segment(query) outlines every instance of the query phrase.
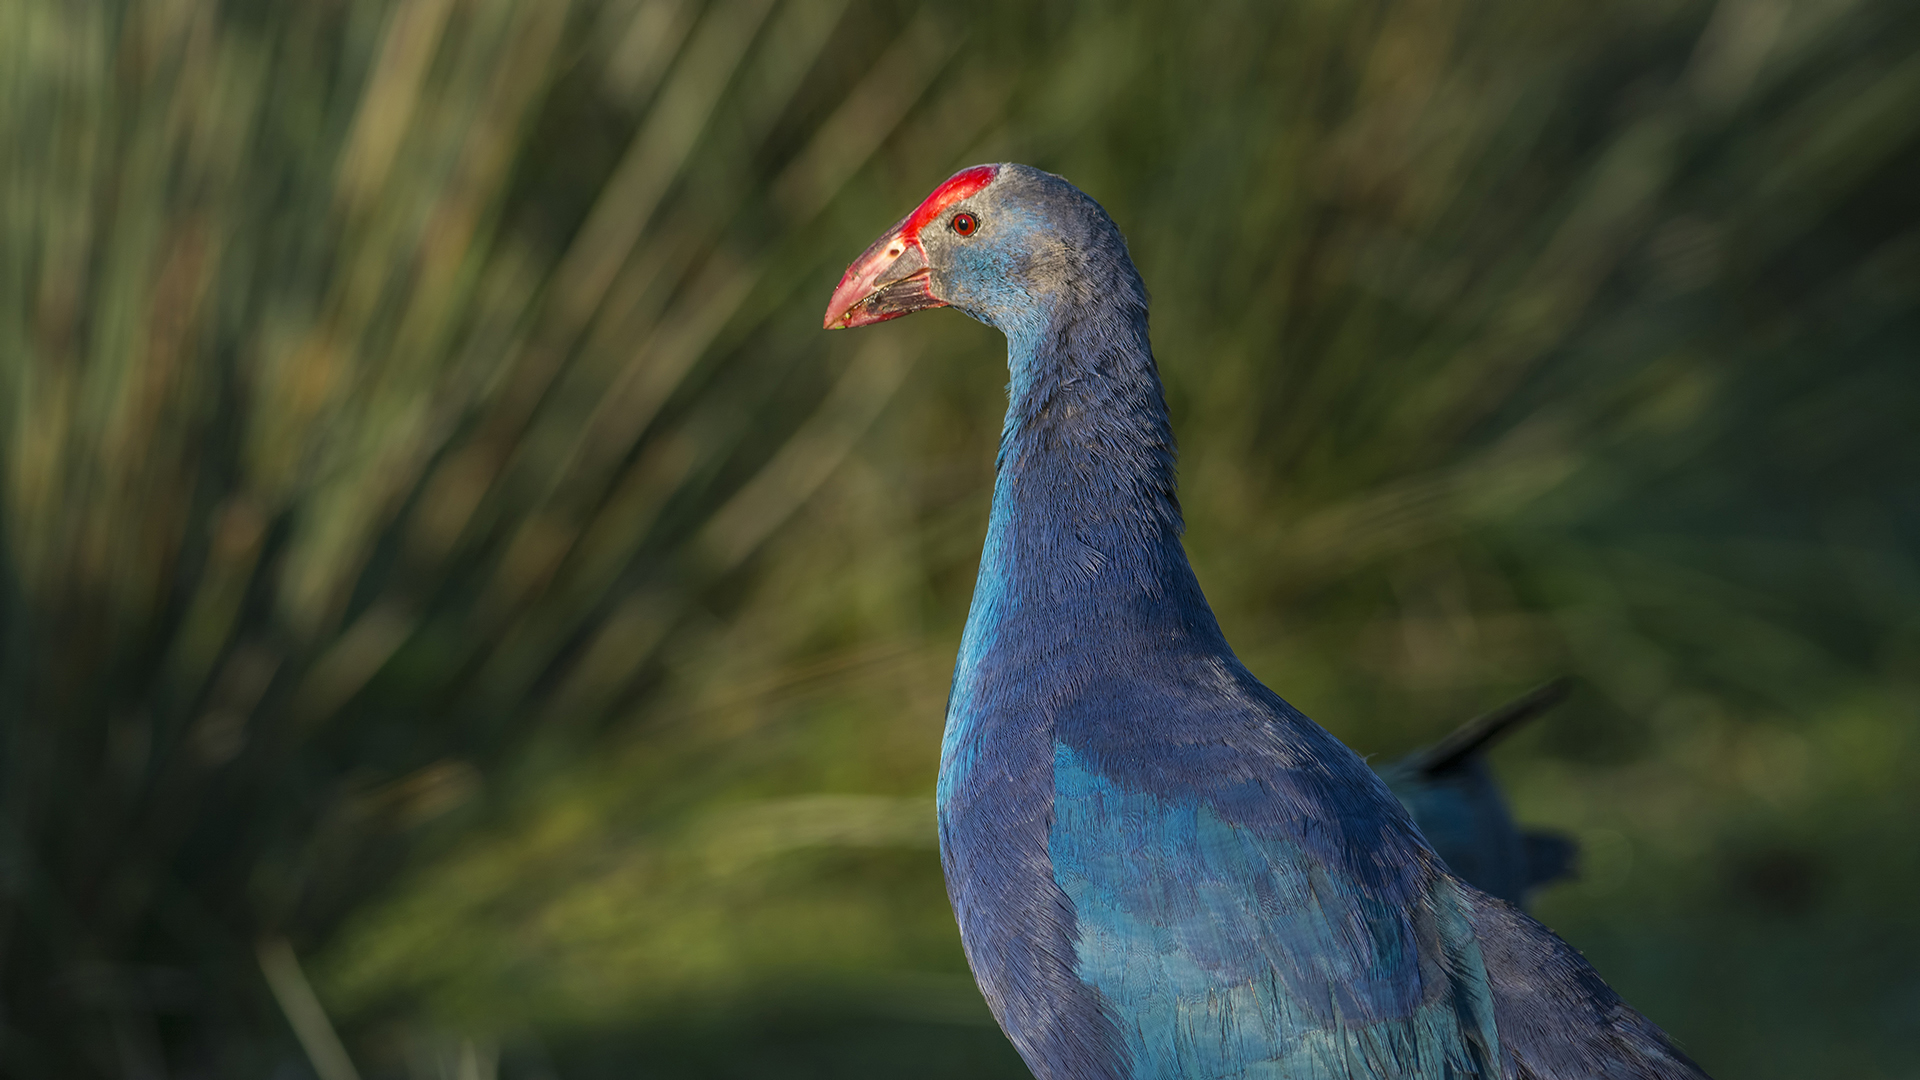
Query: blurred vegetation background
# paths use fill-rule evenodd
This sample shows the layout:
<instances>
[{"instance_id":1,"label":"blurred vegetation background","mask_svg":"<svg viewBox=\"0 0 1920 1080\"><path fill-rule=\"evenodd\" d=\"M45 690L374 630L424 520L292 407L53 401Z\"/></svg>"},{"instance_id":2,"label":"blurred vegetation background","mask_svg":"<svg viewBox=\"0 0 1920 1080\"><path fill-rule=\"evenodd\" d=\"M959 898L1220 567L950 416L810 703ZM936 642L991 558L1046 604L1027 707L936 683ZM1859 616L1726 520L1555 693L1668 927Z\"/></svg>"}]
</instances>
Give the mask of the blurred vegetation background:
<instances>
[{"instance_id":1,"label":"blurred vegetation background","mask_svg":"<svg viewBox=\"0 0 1920 1080\"><path fill-rule=\"evenodd\" d=\"M1582 840L1583 877L1542 896L1537 911L1719 1077L1920 1077L1920 364L1920 8L1901 0L1340 0L930 5L854 0L9 0L0 10L0 1065L6 1077L1023 1077L964 969L933 850L931 795L946 685L980 547L1005 380L1001 340L953 312L846 335L816 329L844 263L954 168L1017 159L1068 175L1120 221L1154 297L1155 338L1181 440L1190 551L1231 638L1256 673L1363 753L1395 756L1553 673L1577 677L1575 701L1495 755L1521 817Z\"/></svg>"}]
</instances>

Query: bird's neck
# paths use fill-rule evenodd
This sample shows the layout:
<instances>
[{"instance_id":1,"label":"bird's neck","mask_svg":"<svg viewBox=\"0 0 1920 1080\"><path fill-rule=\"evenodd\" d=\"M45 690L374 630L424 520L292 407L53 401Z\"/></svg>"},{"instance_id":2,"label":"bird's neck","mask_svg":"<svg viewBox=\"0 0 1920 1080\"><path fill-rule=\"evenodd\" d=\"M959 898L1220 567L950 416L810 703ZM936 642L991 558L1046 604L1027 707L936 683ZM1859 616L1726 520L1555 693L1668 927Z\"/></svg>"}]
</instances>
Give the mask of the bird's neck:
<instances>
[{"instance_id":1,"label":"bird's neck","mask_svg":"<svg viewBox=\"0 0 1920 1080\"><path fill-rule=\"evenodd\" d=\"M1128 657L1181 651L1226 649L1181 546L1182 521L1175 495L1174 442L1147 334L1144 297L1136 284L1105 303L1063 307L1032 327L1002 327L1009 331L1010 403L1002 439L989 529L956 681L956 695L968 694L982 682L1028 680L1037 671L1052 679L1091 677Z\"/></svg>"},{"instance_id":2,"label":"bird's neck","mask_svg":"<svg viewBox=\"0 0 1920 1080\"><path fill-rule=\"evenodd\" d=\"M1142 311L1116 303L1058 312L1041 331L1009 334L1009 406L1002 434L989 536L1016 541L1021 561L1003 561L993 569L1019 581L1041 575L1059 592L1058 572L1085 568L1082 547L1136 571L1162 570L1165 558L1185 565L1179 539L1183 524L1175 492L1175 445Z\"/></svg>"}]
</instances>

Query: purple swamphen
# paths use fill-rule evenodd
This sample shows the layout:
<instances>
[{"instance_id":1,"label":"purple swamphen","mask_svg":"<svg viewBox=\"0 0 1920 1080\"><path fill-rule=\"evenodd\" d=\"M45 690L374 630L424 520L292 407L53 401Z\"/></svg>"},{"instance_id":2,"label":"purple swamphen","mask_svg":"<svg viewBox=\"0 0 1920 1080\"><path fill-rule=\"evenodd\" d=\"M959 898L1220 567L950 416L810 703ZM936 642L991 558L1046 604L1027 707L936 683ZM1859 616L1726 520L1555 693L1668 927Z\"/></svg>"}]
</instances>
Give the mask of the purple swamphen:
<instances>
[{"instance_id":1,"label":"purple swamphen","mask_svg":"<svg viewBox=\"0 0 1920 1080\"><path fill-rule=\"evenodd\" d=\"M1063 179L1023 165L969 167L948 180L849 266L826 311L826 327L858 327L932 307L951 306L1003 332L1009 342L1010 394L984 551L951 691L937 789L942 862L968 960L996 1019L1040 1080L1499 1078L1507 1080L1663 1080L1704 1076L1657 1027L1626 1005L1573 949L1533 919L1451 874L1383 782L1357 755L1252 677L1227 645L1182 550L1172 434L1148 334L1147 295L1120 233L1100 205Z\"/></svg>"}]
</instances>

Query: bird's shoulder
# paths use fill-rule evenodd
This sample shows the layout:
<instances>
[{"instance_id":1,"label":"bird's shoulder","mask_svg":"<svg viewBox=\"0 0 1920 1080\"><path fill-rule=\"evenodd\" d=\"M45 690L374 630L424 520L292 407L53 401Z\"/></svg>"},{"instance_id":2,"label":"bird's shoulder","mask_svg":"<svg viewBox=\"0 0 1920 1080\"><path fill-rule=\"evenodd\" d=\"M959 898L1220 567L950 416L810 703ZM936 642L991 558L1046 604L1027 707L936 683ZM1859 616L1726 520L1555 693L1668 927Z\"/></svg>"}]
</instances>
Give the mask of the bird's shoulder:
<instances>
[{"instance_id":1,"label":"bird's shoulder","mask_svg":"<svg viewBox=\"0 0 1920 1080\"><path fill-rule=\"evenodd\" d=\"M1295 840L1336 863L1374 864L1386 850L1405 855L1427 848L1401 803L1356 753L1263 685L1231 656L1203 656L1166 663L1113 666L1107 676L1087 682L1052 710L1056 756L1077 762L1096 789L1136 792L1153 796L1159 805L1206 807L1230 824L1263 837Z\"/></svg>"}]
</instances>

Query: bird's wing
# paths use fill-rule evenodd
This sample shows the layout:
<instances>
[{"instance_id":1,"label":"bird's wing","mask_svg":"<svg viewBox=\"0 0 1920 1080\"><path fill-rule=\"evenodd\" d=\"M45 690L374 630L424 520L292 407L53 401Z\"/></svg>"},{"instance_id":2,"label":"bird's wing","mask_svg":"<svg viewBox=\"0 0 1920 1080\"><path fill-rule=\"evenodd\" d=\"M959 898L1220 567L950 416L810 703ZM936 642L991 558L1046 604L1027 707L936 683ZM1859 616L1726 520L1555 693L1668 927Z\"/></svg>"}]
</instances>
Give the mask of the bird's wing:
<instances>
[{"instance_id":1,"label":"bird's wing","mask_svg":"<svg viewBox=\"0 0 1920 1080\"><path fill-rule=\"evenodd\" d=\"M1251 800L1279 805L1300 792L1222 792L1135 783L1098 769L1065 744L1056 751L1054 820L1050 848L1056 880L1075 906L1077 975L1109 1001L1120 1023L1134 1077L1320 1080L1483 1078L1496 1075L1500 1052L1484 965L1458 884L1414 838L1394 852L1354 848L1367 867L1327 854L1343 845L1245 820L1235 807ZM1368 795L1398 813L1389 795ZM1230 768L1217 778L1238 787Z\"/></svg>"},{"instance_id":2,"label":"bird's wing","mask_svg":"<svg viewBox=\"0 0 1920 1080\"><path fill-rule=\"evenodd\" d=\"M1050 854L1054 879L1073 906L1076 975L1112 1005L1135 1077L1300 1080L1488 1080L1703 1080L1703 1074L1653 1025L1623 1003L1574 950L1530 917L1462 882L1444 868L1385 785L1351 751L1236 667L1218 667L1195 678L1114 681L1091 689L1057 716Z\"/></svg>"}]
</instances>

